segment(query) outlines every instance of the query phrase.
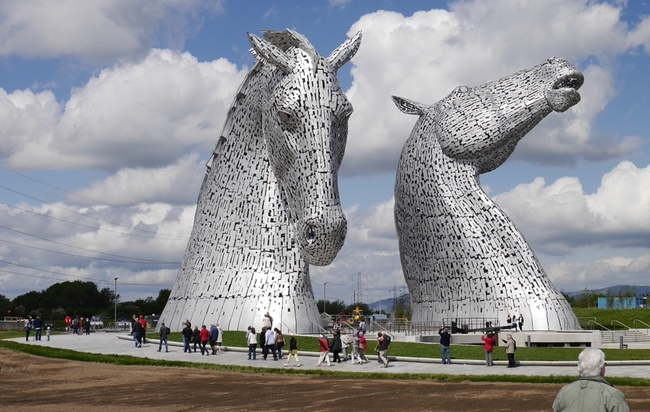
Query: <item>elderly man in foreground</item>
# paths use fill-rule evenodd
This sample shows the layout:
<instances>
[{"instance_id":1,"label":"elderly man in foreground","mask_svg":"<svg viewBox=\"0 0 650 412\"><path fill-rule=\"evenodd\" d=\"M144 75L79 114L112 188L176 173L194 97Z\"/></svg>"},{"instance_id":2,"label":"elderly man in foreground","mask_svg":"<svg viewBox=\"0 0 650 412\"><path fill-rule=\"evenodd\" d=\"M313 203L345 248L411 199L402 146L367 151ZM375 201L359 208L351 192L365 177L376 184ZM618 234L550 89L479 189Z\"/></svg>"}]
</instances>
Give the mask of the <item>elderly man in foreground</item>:
<instances>
[{"instance_id":1,"label":"elderly man in foreground","mask_svg":"<svg viewBox=\"0 0 650 412\"><path fill-rule=\"evenodd\" d=\"M558 394L553 404L553 412L560 412L565 411L570 412L606 412L629 412L629 408L623 393L614 387L604 379L605 371L605 355L600 349L586 348L579 356L578 371L580 376L579 380L563 387Z\"/></svg>"}]
</instances>

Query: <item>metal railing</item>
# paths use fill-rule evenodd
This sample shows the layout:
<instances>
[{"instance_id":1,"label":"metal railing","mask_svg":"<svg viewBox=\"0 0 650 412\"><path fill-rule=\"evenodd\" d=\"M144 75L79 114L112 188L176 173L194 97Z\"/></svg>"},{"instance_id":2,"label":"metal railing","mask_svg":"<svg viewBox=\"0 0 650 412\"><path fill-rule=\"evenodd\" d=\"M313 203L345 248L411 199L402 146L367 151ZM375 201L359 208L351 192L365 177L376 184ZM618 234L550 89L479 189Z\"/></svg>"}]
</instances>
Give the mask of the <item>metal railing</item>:
<instances>
[{"instance_id":1,"label":"metal railing","mask_svg":"<svg viewBox=\"0 0 650 412\"><path fill-rule=\"evenodd\" d=\"M325 334L328 333L326 329L324 328L319 324L313 321L312 320L311 324L316 326L318 328L315 330L318 330L323 333Z\"/></svg>"},{"instance_id":2,"label":"metal railing","mask_svg":"<svg viewBox=\"0 0 650 412\"><path fill-rule=\"evenodd\" d=\"M633 322L635 325L637 322L642 324L646 326L646 333L647 335L649 330L650 332L650 324L649 326L646 322L639 320L641 319L634 319Z\"/></svg>"},{"instance_id":3,"label":"metal railing","mask_svg":"<svg viewBox=\"0 0 650 412\"><path fill-rule=\"evenodd\" d=\"M629 330L633 329L628 326L617 320L612 320L610 323L613 325L618 324L628 329Z\"/></svg>"}]
</instances>

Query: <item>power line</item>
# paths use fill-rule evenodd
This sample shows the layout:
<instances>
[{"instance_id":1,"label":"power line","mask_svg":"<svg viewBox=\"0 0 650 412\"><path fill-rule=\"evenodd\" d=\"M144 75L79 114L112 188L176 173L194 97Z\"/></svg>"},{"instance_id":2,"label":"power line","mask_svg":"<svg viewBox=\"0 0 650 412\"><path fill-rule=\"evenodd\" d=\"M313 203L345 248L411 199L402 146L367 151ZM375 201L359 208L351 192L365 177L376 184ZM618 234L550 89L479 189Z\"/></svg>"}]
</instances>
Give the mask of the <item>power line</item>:
<instances>
[{"instance_id":1,"label":"power line","mask_svg":"<svg viewBox=\"0 0 650 412\"><path fill-rule=\"evenodd\" d=\"M174 264L178 264L181 262L164 262L130 257L97 251L76 246L64 243L41 237L24 232L9 228L0 224L0 228L16 233L35 238L41 240L61 245L72 248L86 251L105 255L110 256L118 257L135 260L139 260L146 263L159 263Z\"/></svg>"},{"instance_id":2,"label":"power line","mask_svg":"<svg viewBox=\"0 0 650 412\"><path fill-rule=\"evenodd\" d=\"M138 259L138 261L130 260L122 260L102 258L91 256L84 256L63 252L21 244L16 242L10 241L4 239L0 239L0 242L3 242L15 245L32 249L74 257L79 258L97 260L124 263L147 264L180 264L180 262L171 262L155 261L143 260L138 258L134 258L126 257L124 258L131 259ZM98 253L103 253L101 252L95 252Z\"/></svg>"},{"instance_id":3,"label":"power line","mask_svg":"<svg viewBox=\"0 0 650 412\"><path fill-rule=\"evenodd\" d=\"M0 185L0 188L4 189L22 196L51 206L65 211L79 215L83 217L110 224L134 230L150 233L156 234L157 236L161 235L170 237L170 239L183 239L187 240L187 238L183 238L172 235L160 233L154 231L143 229L137 228L133 226L125 225L115 222L110 221L81 213L74 210L62 207L28 195L2 185Z\"/></svg>"},{"instance_id":4,"label":"power line","mask_svg":"<svg viewBox=\"0 0 650 412\"><path fill-rule=\"evenodd\" d=\"M66 220L30 210L13 205L8 204L0 201L0 204L19 210L40 216L46 218L63 222L71 224L96 230L124 235L158 240L179 240L186 241L190 238L183 237L173 238L162 238L157 235L155 236L147 236L124 232L116 231L99 227L88 225L83 224Z\"/></svg>"},{"instance_id":5,"label":"power line","mask_svg":"<svg viewBox=\"0 0 650 412\"><path fill-rule=\"evenodd\" d=\"M67 274L59 272L42 269L7 261L0 258L0 263L3 263L29 269L58 275L80 280L91 281L98 283L113 284L113 281L89 278L85 278L77 276ZM138 286L156 287L167 286L174 286L169 284L150 284L138 283L120 282L121 285ZM62 280L57 278L48 277L37 275L33 275L19 272L15 272L0 270L2 272L21 276L25 276L42 278L46 278L56 280Z\"/></svg>"}]
</instances>

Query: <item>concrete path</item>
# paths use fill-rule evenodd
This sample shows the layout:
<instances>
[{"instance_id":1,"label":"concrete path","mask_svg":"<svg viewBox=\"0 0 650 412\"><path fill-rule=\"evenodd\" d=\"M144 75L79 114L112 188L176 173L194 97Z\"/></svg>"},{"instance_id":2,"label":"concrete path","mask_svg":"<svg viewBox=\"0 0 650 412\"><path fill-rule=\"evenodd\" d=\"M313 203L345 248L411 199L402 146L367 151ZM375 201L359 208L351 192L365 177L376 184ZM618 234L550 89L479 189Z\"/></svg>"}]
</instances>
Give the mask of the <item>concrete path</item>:
<instances>
[{"instance_id":1,"label":"concrete path","mask_svg":"<svg viewBox=\"0 0 650 412\"><path fill-rule=\"evenodd\" d=\"M99 332L80 336L72 334L53 335L49 342L44 335L42 341L27 341L23 338L9 339L16 342L29 345L37 345L79 351L88 353L126 355L155 359L258 367L263 368L285 368L286 355L282 360L273 361L271 357L264 362L259 352L255 361L247 360L247 348L229 348L224 352L217 355L203 356L199 353L183 353L182 344L174 342L169 345L169 352L165 352L164 345L162 351L158 353L158 341L152 339L148 343L137 349L128 334ZM348 362L336 363L329 367L322 365L321 369L346 372L374 372L394 374L406 373L411 374L425 373L459 375L515 375L548 376L556 375L577 376L576 362L525 362L517 368L506 368L506 361L496 361L494 367L489 368L484 366L484 362L472 360L452 360L452 365L442 365L438 359L394 358L389 356L392 360L387 368L380 368L375 356L368 356L370 363L361 365ZM607 361L606 376L650 378L650 361L629 361L625 362ZM300 351L301 369L317 369L316 362L319 354ZM293 364L287 368L297 368Z\"/></svg>"}]
</instances>

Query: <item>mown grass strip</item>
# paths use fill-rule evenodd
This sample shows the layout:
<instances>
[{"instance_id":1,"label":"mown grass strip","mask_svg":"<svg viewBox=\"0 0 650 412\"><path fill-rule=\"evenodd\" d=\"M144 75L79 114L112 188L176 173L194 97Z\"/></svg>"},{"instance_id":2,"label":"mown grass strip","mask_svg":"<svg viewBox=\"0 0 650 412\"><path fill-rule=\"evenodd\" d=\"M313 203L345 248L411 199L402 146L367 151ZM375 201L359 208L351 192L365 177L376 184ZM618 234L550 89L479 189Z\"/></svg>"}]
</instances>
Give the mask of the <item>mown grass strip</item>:
<instances>
[{"instance_id":1,"label":"mown grass strip","mask_svg":"<svg viewBox=\"0 0 650 412\"><path fill-rule=\"evenodd\" d=\"M102 363L123 366L142 366L179 367L248 373L279 374L292 374L312 376L327 376L354 379L388 379L411 380L425 380L455 382L469 381L478 382L527 383L536 384L546 383L557 384L565 384L575 380L576 376L558 376L496 375L456 375L434 374L394 374L375 372L340 372L328 370L295 369L277 368L261 368L246 366L223 365L177 361L170 361L136 357L125 355L109 355L85 353L71 350L29 345L8 341L0 340L0 347L37 356L85 362ZM609 382L617 386L650 386L650 379L618 377L608 377Z\"/></svg>"},{"instance_id":2,"label":"mown grass strip","mask_svg":"<svg viewBox=\"0 0 650 412\"><path fill-rule=\"evenodd\" d=\"M548 347L525 347L523 342L519 342L516 355L518 361L577 361L579 355L583 348ZM440 359L441 348L439 344L407 342L399 342L395 341L389 346L389 356ZM650 350L644 349L602 349L608 361L621 360L650 360ZM451 359L474 360L484 360L484 350L482 345L451 345ZM223 345L230 347L247 347L245 332L239 331L225 331L223 338ZM298 346L300 351L319 352L318 337L298 336ZM493 353L493 360L507 360L504 347L496 347ZM182 337L180 333L171 333L170 341L182 342ZM369 340L367 345L368 349L365 353L372 355L376 342ZM151 334L150 338L156 338L155 334Z\"/></svg>"}]
</instances>

